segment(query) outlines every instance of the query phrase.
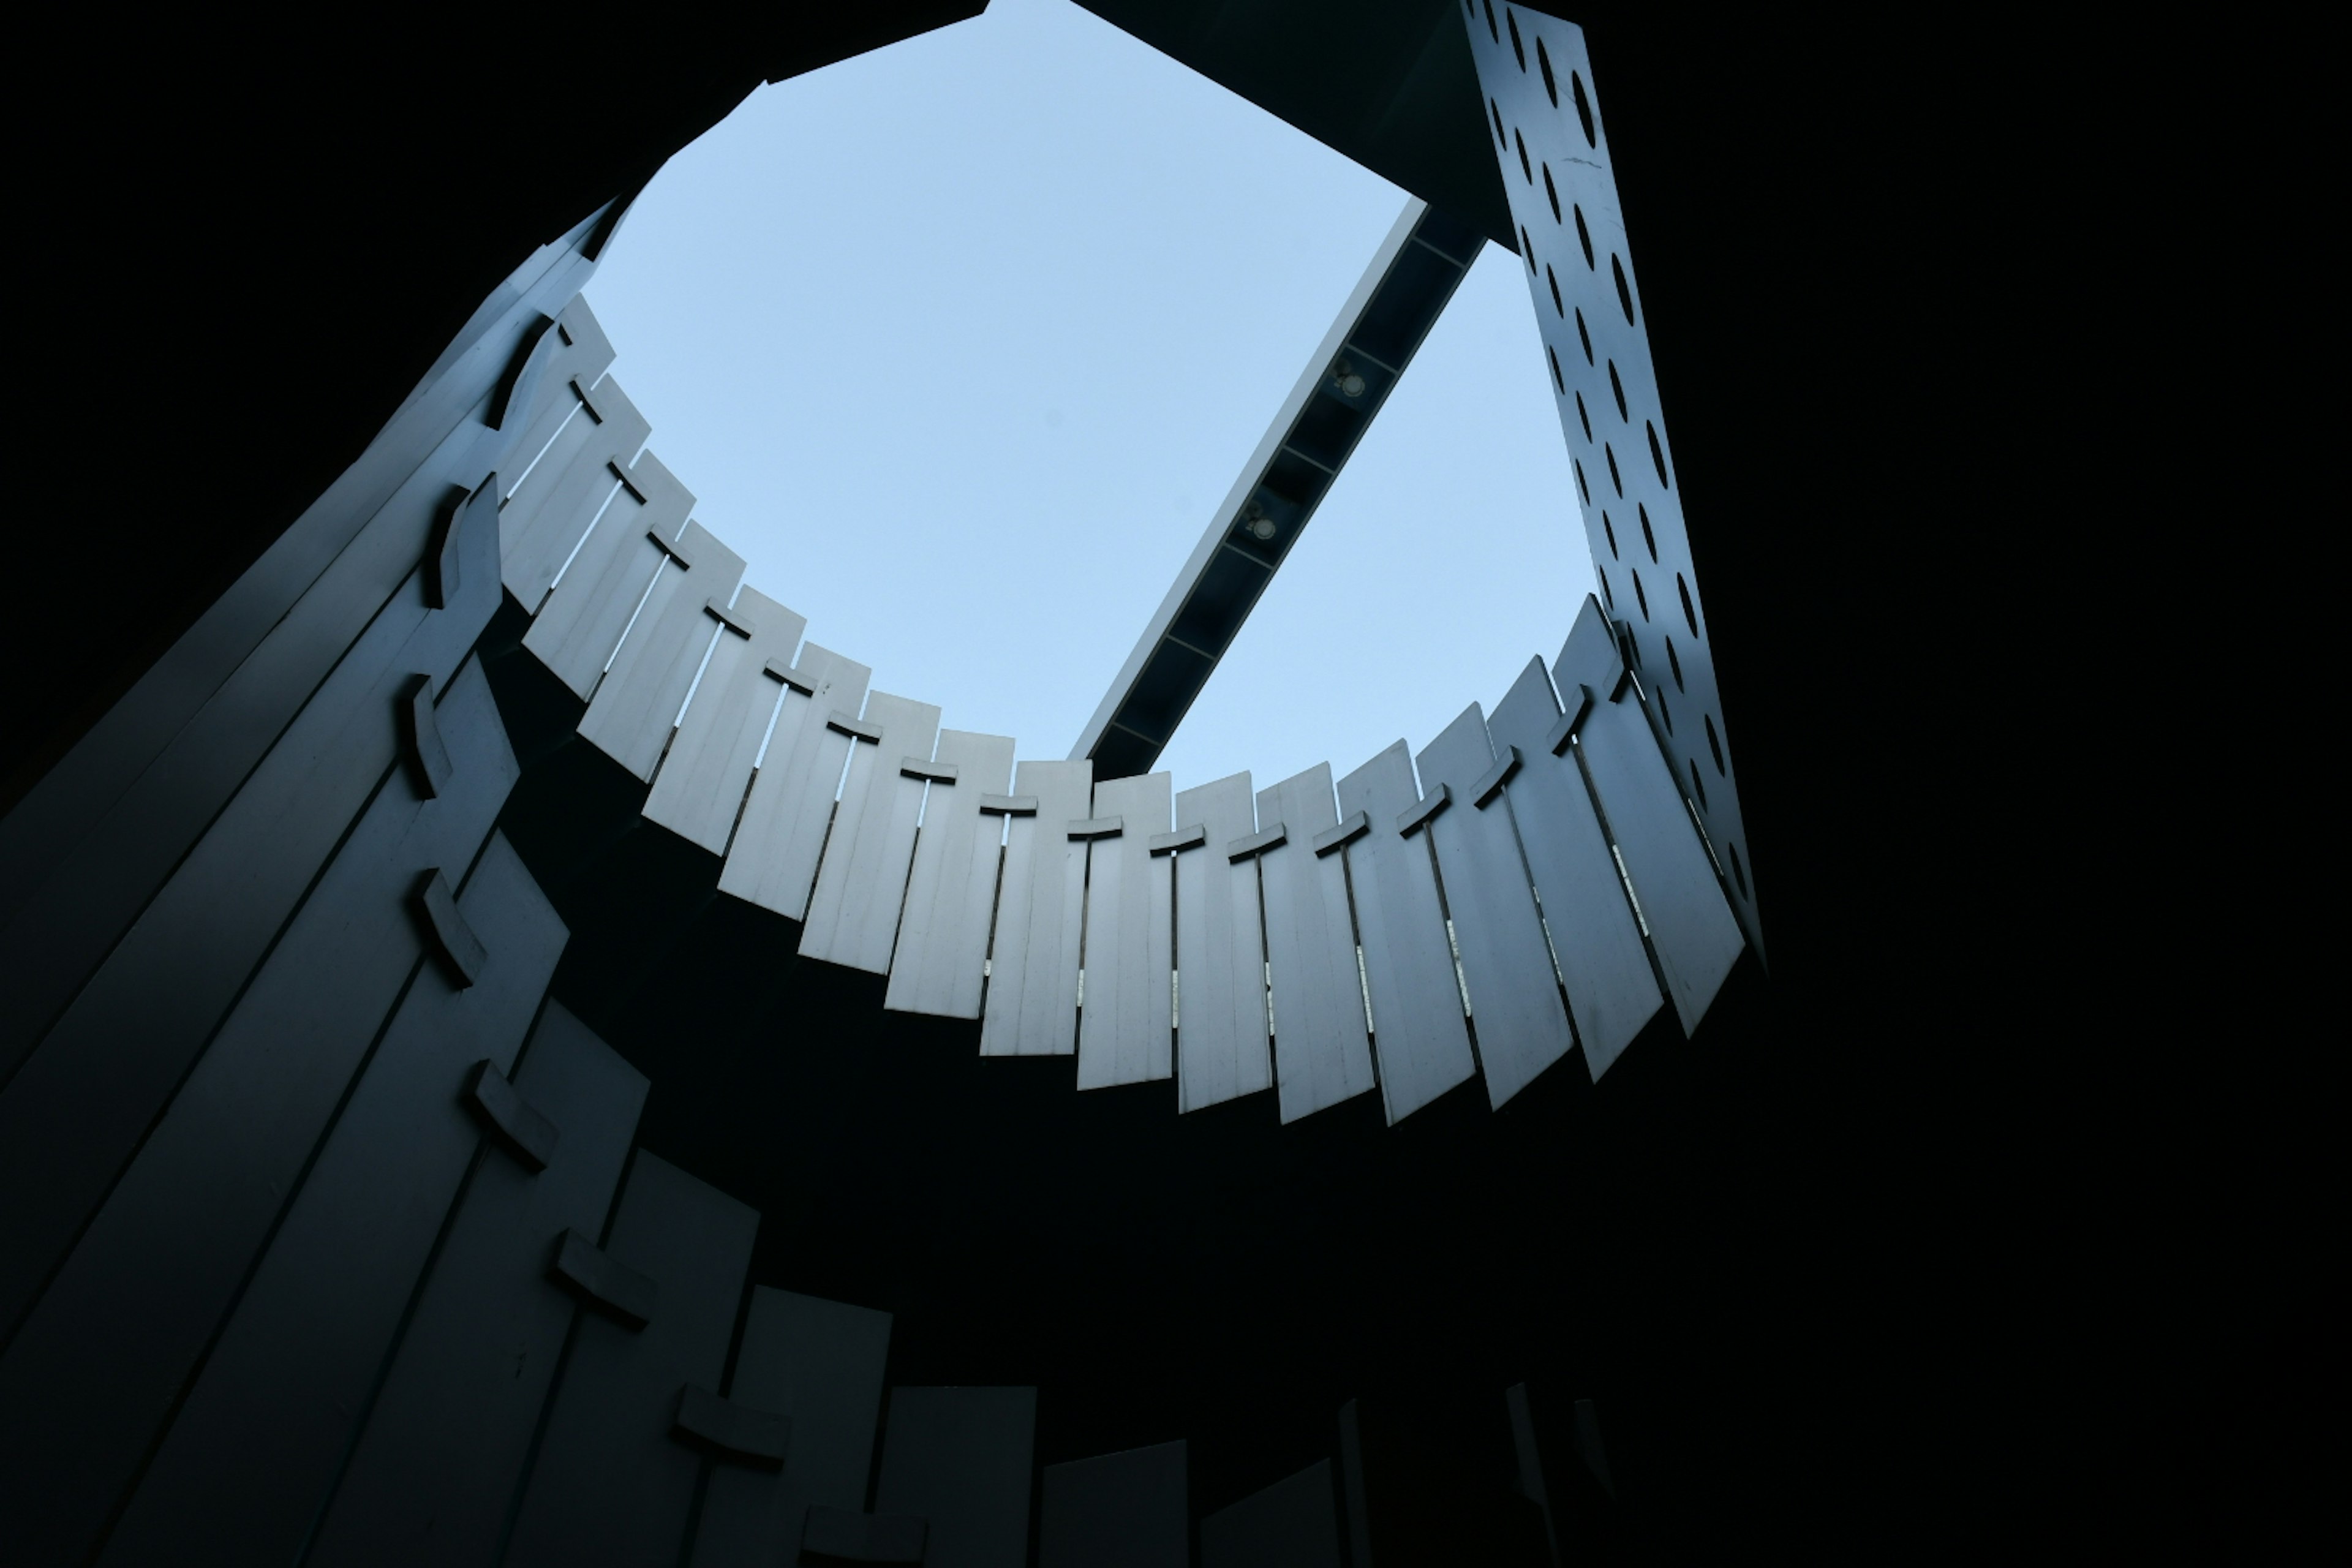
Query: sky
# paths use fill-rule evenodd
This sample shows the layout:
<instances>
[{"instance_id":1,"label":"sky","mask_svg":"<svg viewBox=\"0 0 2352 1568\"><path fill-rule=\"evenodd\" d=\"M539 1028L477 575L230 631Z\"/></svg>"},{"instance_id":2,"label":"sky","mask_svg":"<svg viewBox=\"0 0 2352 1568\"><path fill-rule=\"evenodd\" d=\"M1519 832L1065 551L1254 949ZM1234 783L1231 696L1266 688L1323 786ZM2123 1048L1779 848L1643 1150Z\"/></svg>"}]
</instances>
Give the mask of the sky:
<instances>
[{"instance_id":1,"label":"sky","mask_svg":"<svg viewBox=\"0 0 2352 1568\"><path fill-rule=\"evenodd\" d=\"M809 617L808 638L873 667L875 689L940 705L945 727L1015 736L1023 759L1065 757L1408 198L1385 180L1065 0L995 0L982 16L761 89L663 169L635 203L585 295L619 351L612 374L653 425L649 447L699 498L695 517L747 560L745 582ZM1179 790L1247 769L1261 788L1324 761L1340 776L1401 737L1418 750L1474 700L1492 705L1533 654L1550 662L1592 581L1568 459L1520 261L1487 246L1160 758Z\"/></svg>"}]
</instances>

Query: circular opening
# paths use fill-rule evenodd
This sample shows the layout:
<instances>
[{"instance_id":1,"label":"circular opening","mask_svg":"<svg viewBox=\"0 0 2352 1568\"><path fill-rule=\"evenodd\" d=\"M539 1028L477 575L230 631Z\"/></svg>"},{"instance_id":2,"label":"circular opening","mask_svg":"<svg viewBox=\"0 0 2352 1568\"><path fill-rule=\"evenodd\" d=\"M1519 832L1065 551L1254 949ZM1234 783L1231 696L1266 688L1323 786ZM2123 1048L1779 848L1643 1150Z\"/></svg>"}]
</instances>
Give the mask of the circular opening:
<instances>
[{"instance_id":1,"label":"circular opening","mask_svg":"<svg viewBox=\"0 0 2352 1568\"><path fill-rule=\"evenodd\" d=\"M1580 73L1571 70L1571 93L1574 105L1589 146L1597 147L1597 138L1593 114L1586 90Z\"/></svg>"},{"instance_id":2,"label":"circular opening","mask_svg":"<svg viewBox=\"0 0 2352 1568\"><path fill-rule=\"evenodd\" d=\"M1728 776L1717 729L1713 722L1711 715L1702 715L1706 737L1718 775Z\"/></svg>"},{"instance_id":3,"label":"circular opening","mask_svg":"<svg viewBox=\"0 0 2352 1568\"><path fill-rule=\"evenodd\" d=\"M1499 144L1507 150L1509 144L1507 132L1496 100L1490 98L1490 109L1492 112L1494 127Z\"/></svg>"},{"instance_id":4,"label":"circular opening","mask_svg":"<svg viewBox=\"0 0 2352 1568\"><path fill-rule=\"evenodd\" d=\"M1708 804L1702 776L1694 759L1688 759L1690 777L1699 804L1705 809Z\"/></svg>"},{"instance_id":5,"label":"circular opening","mask_svg":"<svg viewBox=\"0 0 2352 1568\"><path fill-rule=\"evenodd\" d=\"M1604 531L1612 559L1619 558L1619 548L1613 533L1613 526L1604 508L1601 515L1604 525Z\"/></svg>"},{"instance_id":6,"label":"circular opening","mask_svg":"<svg viewBox=\"0 0 2352 1568\"><path fill-rule=\"evenodd\" d=\"M1572 458L1572 466L1583 504L1590 505L1590 492L1580 461Z\"/></svg>"},{"instance_id":7,"label":"circular opening","mask_svg":"<svg viewBox=\"0 0 2352 1568\"><path fill-rule=\"evenodd\" d=\"M1727 851L1740 896L1746 900L1749 896L1744 871L1736 845L1727 844Z\"/></svg>"},{"instance_id":8,"label":"circular opening","mask_svg":"<svg viewBox=\"0 0 2352 1568\"><path fill-rule=\"evenodd\" d=\"M1506 19L1519 68L1524 72L1527 68L1526 53L1515 15L1506 8Z\"/></svg>"},{"instance_id":9,"label":"circular opening","mask_svg":"<svg viewBox=\"0 0 2352 1568\"><path fill-rule=\"evenodd\" d=\"M1683 610L1692 636L1696 638L1699 636L1692 598L1685 581L1681 574L1676 574L1676 579Z\"/></svg>"},{"instance_id":10,"label":"circular opening","mask_svg":"<svg viewBox=\"0 0 2352 1568\"><path fill-rule=\"evenodd\" d=\"M1590 270L1595 268L1594 251L1587 225L1580 209L1580 205L1573 205L1572 209L1579 239Z\"/></svg>"},{"instance_id":11,"label":"circular opening","mask_svg":"<svg viewBox=\"0 0 2352 1568\"><path fill-rule=\"evenodd\" d=\"M1592 439L1589 417L1580 391L1576 395L1576 405L1584 436L1589 444Z\"/></svg>"},{"instance_id":12,"label":"circular opening","mask_svg":"<svg viewBox=\"0 0 2352 1568\"><path fill-rule=\"evenodd\" d=\"M1562 294L1552 268L1547 263L1545 272L1555 304L1556 311L1565 316L1565 309Z\"/></svg>"},{"instance_id":13,"label":"circular opening","mask_svg":"<svg viewBox=\"0 0 2352 1568\"><path fill-rule=\"evenodd\" d=\"M1650 618L1646 605L1646 595L1636 570L1629 569L1629 574L1632 579L1637 596L1637 605L1645 622Z\"/></svg>"},{"instance_id":14,"label":"circular opening","mask_svg":"<svg viewBox=\"0 0 2352 1568\"><path fill-rule=\"evenodd\" d=\"M1547 344L1546 353L1558 391L1564 394L1566 390L1562 374L1555 351Z\"/></svg>"},{"instance_id":15,"label":"circular opening","mask_svg":"<svg viewBox=\"0 0 2352 1568\"><path fill-rule=\"evenodd\" d=\"M1594 363L1594 356L1590 335L1579 307L1574 313L1583 352L1589 365Z\"/></svg>"},{"instance_id":16,"label":"circular opening","mask_svg":"<svg viewBox=\"0 0 2352 1568\"><path fill-rule=\"evenodd\" d=\"M1622 499L1623 492L1621 475L1613 454L1613 448L1604 441L1604 455L1607 460L1612 482L1612 486L1618 497Z\"/></svg>"},{"instance_id":17,"label":"circular opening","mask_svg":"<svg viewBox=\"0 0 2352 1568\"><path fill-rule=\"evenodd\" d=\"M1661 487L1671 489L1661 443L1653 422L1645 421L1649 447Z\"/></svg>"},{"instance_id":18,"label":"circular opening","mask_svg":"<svg viewBox=\"0 0 2352 1568\"><path fill-rule=\"evenodd\" d=\"M1619 257L1612 253L1612 274L1622 310L1629 325L1635 322L1635 314L1628 279Z\"/></svg>"},{"instance_id":19,"label":"circular opening","mask_svg":"<svg viewBox=\"0 0 2352 1568\"><path fill-rule=\"evenodd\" d=\"M1543 178L1548 197L1557 223L1562 220L1562 210L1555 183L1547 163L1543 165Z\"/></svg>"},{"instance_id":20,"label":"circular opening","mask_svg":"<svg viewBox=\"0 0 2352 1568\"><path fill-rule=\"evenodd\" d=\"M1669 636L1664 640L1670 661L1670 669L1677 689L1681 690L1685 689L1683 674L1680 668L1678 656Z\"/></svg>"},{"instance_id":21,"label":"circular opening","mask_svg":"<svg viewBox=\"0 0 2352 1568\"><path fill-rule=\"evenodd\" d=\"M1608 362L1607 369L1612 391L1621 416L1621 421L1631 422L1625 396L1619 374L1612 358Z\"/></svg>"},{"instance_id":22,"label":"circular opening","mask_svg":"<svg viewBox=\"0 0 2352 1568\"><path fill-rule=\"evenodd\" d=\"M1543 39L1538 36L1537 51L1539 71L1549 100L1553 107L1557 108L1559 104L1559 95L1554 73Z\"/></svg>"},{"instance_id":23,"label":"circular opening","mask_svg":"<svg viewBox=\"0 0 2352 1568\"><path fill-rule=\"evenodd\" d=\"M1524 177L1532 185L1534 176L1530 159L1522 135L1514 130L1513 136L1519 160L1522 165Z\"/></svg>"},{"instance_id":24,"label":"circular opening","mask_svg":"<svg viewBox=\"0 0 2352 1568\"><path fill-rule=\"evenodd\" d=\"M1645 545L1654 564L1658 559L1658 552L1652 526L1646 513L1646 506L1637 503L1637 510Z\"/></svg>"}]
</instances>

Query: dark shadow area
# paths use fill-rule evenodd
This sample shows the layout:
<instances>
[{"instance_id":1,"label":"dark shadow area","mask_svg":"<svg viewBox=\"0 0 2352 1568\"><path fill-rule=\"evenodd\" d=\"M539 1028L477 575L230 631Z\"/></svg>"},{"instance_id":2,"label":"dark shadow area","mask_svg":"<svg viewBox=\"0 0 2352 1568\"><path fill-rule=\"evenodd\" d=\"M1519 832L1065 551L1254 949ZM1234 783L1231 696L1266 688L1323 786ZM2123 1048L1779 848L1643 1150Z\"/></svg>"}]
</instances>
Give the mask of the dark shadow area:
<instances>
[{"instance_id":1,"label":"dark shadow area","mask_svg":"<svg viewBox=\"0 0 2352 1568\"><path fill-rule=\"evenodd\" d=\"M1791 1353L1774 1342L1782 1312L1832 1313L1823 1260L1806 1261L1819 1209L1759 1108L1783 1102L1790 1076L1751 1045L1772 1028L1772 986L1745 960L1694 1043L1664 1015L1596 1088L1572 1056L1496 1113L1473 1081L1391 1129L1370 1094L1285 1128L1268 1093L1180 1118L1169 1082L1077 1093L1072 1058L982 1059L976 1024L883 1011L884 979L797 957L798 926L716 891L719 859L636 816L645 788L583 740L543 744L580 706L520 650L488 664L528 766L500 822L572 931L552 992L653 1080L639 1142L761 1212L754 1280L894 1312L893 1383L1038 1384L1041 1464L1186 1437L1197 1512L1213 1511L1333 1453L1339 1405L1363 1395L1391 1459L1396 1538L1465 1549L1512 1525L1501 1389L1515 1382L1625 1393L1612 1455L1657 1535L1697 1548L1725 1524L1743 1472L1717 1402L1754 1362Z\"/></svg>"}]
</instances>

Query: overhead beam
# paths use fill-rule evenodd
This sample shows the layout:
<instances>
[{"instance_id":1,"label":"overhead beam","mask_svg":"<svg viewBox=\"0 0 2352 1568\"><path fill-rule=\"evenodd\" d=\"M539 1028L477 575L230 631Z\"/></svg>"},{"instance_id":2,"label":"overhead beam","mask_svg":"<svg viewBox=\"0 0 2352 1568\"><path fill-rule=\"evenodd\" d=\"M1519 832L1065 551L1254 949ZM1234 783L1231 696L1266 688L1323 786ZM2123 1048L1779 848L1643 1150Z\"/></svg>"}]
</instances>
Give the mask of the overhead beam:
<instances>
[{"instance_id":1,"label":"overhead beam","mask_svg":"<svg viewBox=\"0 0 2352 1568\"><path fill-rule=\"evenodd\" d=\"M1412 198L1378 250L1072 750L1071 759L1092 759L1098 781L1150 771L1486 242L1478 228L1448 212Z\"/></svg>"},{"instance_id":2,"label":"overhead beam","mask_svg":"<svg viewBox=\"0 0 2352 1568\"><path fill-rule=\"evenodd\" d=\"M1487 108L1456 0L1263 0L1235 5L1227 0L1078 0L1086 9L1420 198L1465 219L1504 248L1516 250L1519 242L1502 174L1484 147Z\"/></svg>"}]
</instances>

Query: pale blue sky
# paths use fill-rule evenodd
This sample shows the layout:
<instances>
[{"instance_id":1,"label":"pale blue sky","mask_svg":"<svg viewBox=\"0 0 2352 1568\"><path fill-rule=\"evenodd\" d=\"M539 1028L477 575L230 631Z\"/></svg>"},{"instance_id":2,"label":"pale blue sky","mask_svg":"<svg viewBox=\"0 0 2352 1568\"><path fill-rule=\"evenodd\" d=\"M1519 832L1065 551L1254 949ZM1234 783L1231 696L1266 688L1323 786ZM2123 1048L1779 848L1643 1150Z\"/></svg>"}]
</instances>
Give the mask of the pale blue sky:
<instances>
[{"instance_id":1,"label":"pale blue sky","mask_svg":"<svg viewBox=\"0 0 2352 1568\"><path fill-rule=\"evenodd\" d=\"M941 705L947 726L1016 736L1023 758L1064 757L1404 203L1402 190L1064 0L994 0L983 16L763 89L669 163L640 198L586 294L620 353L613 372L654 426L650 446L699 498L697 517L747 560L746 581L808 616L810 638L874 667L876 688ZM1491 704L1532 654L1553 655L1592 582L1569 466L1519 260L1488 246L1161 759L1179 790L1246 767L1261 787L1322 760L1342 774L1402 735L1418 749L1474 698Z\"/></svg>"}]
</instances>

